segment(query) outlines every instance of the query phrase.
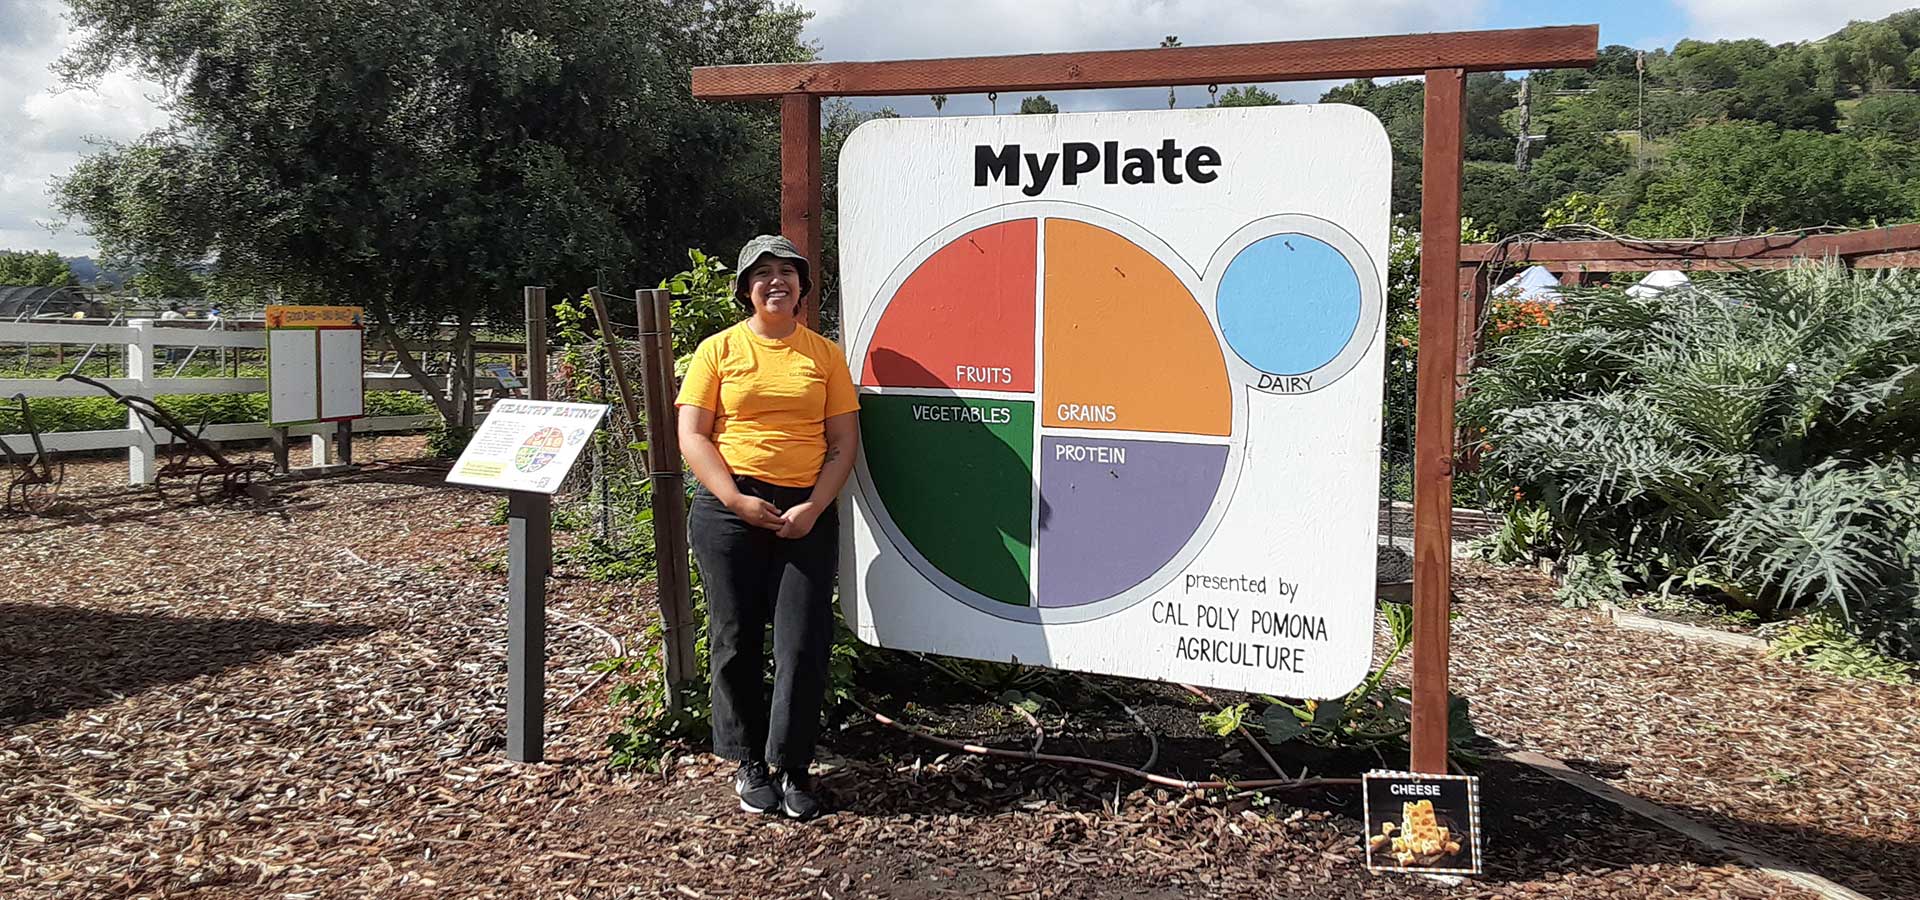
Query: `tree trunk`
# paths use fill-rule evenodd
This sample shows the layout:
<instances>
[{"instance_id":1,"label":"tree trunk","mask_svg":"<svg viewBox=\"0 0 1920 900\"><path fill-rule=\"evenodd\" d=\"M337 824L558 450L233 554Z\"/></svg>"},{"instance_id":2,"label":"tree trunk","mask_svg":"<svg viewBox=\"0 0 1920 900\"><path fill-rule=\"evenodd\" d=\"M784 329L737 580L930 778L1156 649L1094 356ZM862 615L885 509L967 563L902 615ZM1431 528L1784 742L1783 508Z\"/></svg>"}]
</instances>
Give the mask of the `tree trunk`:
<instances>
[{"instance_id":1,"label":"tree trunk","mask_svg":"<svg viewBox=\"0 0 1920 900\"><path fill-rule=\"evenodd\" d=\"M434 404L448 427L460 427L471 423L470 414L464 417L454 399L439 389L414 353L391 323L381 321L380 332L387 345L392 348L400 365ZM450 388L453 377L449 375Z\"/></svg>"},{"instance_id":2,"label":"tree trunk","mask_svg":"<svg viewBox=\"0 0 1920 900\"><path fill-rule=\"evenodd\" d=\"M460 428L471 429L474 425L474 370L473 331L471 317L463 314L457 326L454 340L453 359L449 380L450 386L458 385L455 400L459 413Z\"/></svg>"}]
</instances>

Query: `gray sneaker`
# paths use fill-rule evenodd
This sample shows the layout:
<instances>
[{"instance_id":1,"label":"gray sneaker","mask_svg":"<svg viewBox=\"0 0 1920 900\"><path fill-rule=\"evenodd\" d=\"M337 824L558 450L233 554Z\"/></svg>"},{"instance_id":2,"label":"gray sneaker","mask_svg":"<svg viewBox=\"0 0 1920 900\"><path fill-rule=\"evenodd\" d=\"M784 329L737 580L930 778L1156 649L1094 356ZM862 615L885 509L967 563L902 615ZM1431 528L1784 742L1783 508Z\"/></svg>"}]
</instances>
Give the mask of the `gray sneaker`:
<instances>
[{"instance_id":1,"label":"gray sneaker","mask_svg":"<svg viewBox=\"0 0 1920 900\"><path fill-rule=\"evenodd\" d=\"M744 811L760 814L772 813L781 808L781 796L770 775L766 763L759 761L748 761L741 764L734 777L734 789L739 798L740 808Z\"/></svg>"},{"instance_id":2,"label":"gray sneaker","mask_svg":"<svg viewBox=\"0 0 1920 900\"><path fill-rule=\"evenodd\" d=\"M822 812L822 806L814 794L812 777L805 772L794 772L783 770L780 775L778 783L783 811L787 817L797 820L807 820L817 817Z\"/></svg>"}]
</instances>

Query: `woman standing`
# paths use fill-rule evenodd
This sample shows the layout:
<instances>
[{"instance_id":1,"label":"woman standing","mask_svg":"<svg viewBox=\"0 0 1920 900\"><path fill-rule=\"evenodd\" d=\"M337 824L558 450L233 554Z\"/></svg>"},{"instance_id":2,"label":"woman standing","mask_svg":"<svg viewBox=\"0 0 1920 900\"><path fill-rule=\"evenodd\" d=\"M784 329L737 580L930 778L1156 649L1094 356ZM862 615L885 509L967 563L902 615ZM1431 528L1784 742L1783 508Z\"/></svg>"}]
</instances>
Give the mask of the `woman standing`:
<instances>
[{"instance_id":1,"label":"woman standing","mask_svg":"<svg viewBox=\"0 0 1920 900\"><path fill-rule=\"evenodd\" d=\"M703 341L693 357L678 398L678 433L685 458L699 482L690 514L691 543L705 586L709 623L714 751L741 764L733 781L743 810L807 819L821 811L808 773L818 736L834 627L831 605L838 554L836 498L851 472L857 441L857 395L839 347L801 324L798 317L811 286L809 263L784 236L758 236L739 255L735 298L749 318ZM766 626L773 628L774 683L770 703L763 675Z\"/></svg>"}]
</instances>

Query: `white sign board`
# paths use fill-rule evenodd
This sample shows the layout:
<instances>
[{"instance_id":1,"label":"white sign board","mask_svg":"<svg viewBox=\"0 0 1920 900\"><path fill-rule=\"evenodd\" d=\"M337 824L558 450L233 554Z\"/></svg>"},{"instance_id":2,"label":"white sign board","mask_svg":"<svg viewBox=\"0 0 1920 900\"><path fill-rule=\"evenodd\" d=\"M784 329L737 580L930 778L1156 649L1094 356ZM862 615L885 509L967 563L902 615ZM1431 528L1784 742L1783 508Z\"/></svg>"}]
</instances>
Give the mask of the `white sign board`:
<instances>
[{"instance_id":1,"label":"white sign board","mask_svg":"<svg viewBox=\"0 0 1920 900\"><path fill-rule=\"evenodd\" d=\"M275 426L356 419L364 415L362 368L363 354L363 319L360 307L304 306L268 306L265 318L268 358L269 423Z\"/></svg>"},{"instance_id":2,"label":"white sign board","mask_svg":"<svg viewBox=\"0 0 1920 900\"><path fill-rule=\"evenodd\" d=\"M552 494L557 490L606 411L606 405L508 399L495 404L445 479L450 483Z\"/></svg>"},{"instance_id":3,"label":"white sign board","mask_svg":"<svg viewBox=\"0 0 1920 900\"><path fill-rule=\"evenodd\" d=\"M847 494L841 589L845 614L862 639L884 646L1305 697L1336 697L1359 682L1372 663L1385 286L1391 159L1381 124L1359 107L1329 105L1070 115L876 120L849 137L840 162L841 267L849 360L861 393L862 450Z\"/></svg>"}]
</instances>

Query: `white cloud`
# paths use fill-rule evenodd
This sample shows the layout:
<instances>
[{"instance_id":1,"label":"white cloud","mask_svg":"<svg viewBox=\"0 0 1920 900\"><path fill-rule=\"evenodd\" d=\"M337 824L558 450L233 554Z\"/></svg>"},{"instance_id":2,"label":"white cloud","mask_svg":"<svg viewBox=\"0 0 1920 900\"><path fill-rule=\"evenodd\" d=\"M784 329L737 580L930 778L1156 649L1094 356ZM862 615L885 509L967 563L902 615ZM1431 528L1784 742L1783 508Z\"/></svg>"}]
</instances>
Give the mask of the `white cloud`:
<instances>
[{"instance_id":1,"label":"white cloud","mask_svg":"<svg viewBox=\"0 0 1920 900\"><path fill-rule=\"evenodd\" d=\"M1912 6L1915 0L1848 0L1842 3L1826 3L1809 0L1677 0L1690 21L1686 37L1705 40L1758 37L1774 43L1814 40L1831 34L1852 21L1879 19Z\"/></svg>"},{"instance_id":2,"label":"white cloud","mask_svg":"<svg viewBox=\"0 0 1920 900\"><path fill-rule=\"evenodd\" d=\"M0 0L0 119L9 126L0 131L0 249L54 249L66 255L95 254L95 242L75 225L64 226L50 195L53 179L67 174L97 140L130 140L166 121L156 102L160 87L124 73L111 74L91 89L64 89L50 68L71 41L62 5L54 0Z\"/></svg>"}]
</instances>

